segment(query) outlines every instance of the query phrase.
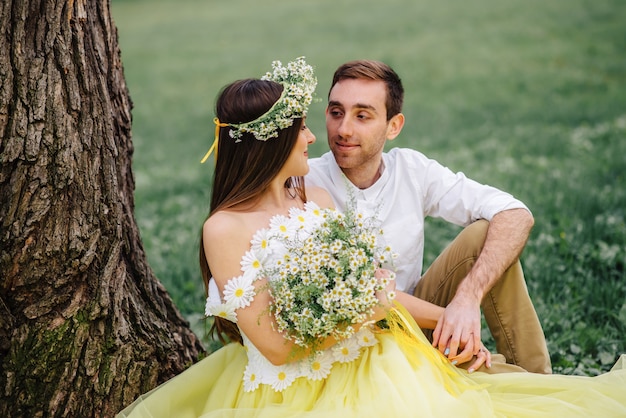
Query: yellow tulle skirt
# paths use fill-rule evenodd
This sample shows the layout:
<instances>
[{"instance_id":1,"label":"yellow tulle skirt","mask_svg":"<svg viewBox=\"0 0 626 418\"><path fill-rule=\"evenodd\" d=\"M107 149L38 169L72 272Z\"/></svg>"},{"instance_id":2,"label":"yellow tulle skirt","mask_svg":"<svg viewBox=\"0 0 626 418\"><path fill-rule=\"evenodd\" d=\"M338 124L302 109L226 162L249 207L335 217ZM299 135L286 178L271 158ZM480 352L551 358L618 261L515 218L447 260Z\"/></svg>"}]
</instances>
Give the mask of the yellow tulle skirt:
<instances>
[{"instance_id":1,"label":"yellow tulle skirt","mask_svg":"<svg viewBox=\"0 0 626 418\"><path fill-rule=\"evenodd\" d=\"M215 352L176 377L140 397L121 413L119 417L241 418L312 417L326 418L377 417L560 417L626 417L626 361L622 358L611 372L595 377L589 377L519 373L488 374L477 372L470 374L453 366L431 346L413 320L402 309L392 311L388 320L391 328L376 334L380 344L366 348L357 360L347 363L334 363L330 376L317 382L301 377L281 393L264 384L253 392L244 392L242 378L247 361L245 348L237 344L230 344Z\"/></svg>"}]
</instances>

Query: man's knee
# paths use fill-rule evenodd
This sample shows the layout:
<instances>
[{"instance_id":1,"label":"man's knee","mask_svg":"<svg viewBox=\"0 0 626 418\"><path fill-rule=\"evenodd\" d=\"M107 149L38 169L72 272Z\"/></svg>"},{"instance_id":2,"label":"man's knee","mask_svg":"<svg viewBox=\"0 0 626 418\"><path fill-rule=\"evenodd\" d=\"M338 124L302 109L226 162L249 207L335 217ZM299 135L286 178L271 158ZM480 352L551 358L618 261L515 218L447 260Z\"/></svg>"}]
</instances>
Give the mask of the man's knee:
<instances>
[{"instance_id":1,"label":"man's knee","mask_svg":"<svg viewBox=\"0 0 626 418\"><path fill-rule=\"evenodd\" d=\"M463 248L469 249L477 255L481 252L485 242L489 225L489 221L482 219L480 219L465 227L460 233L455 240L455 245L459 245Z\"/></svg>"},{"instance_id":2,"label":"man's knee","mask_svg":"<svg viewBox=\"0 0 626 418\"><path fill-rule=\"evenodd\" d=\"M465 227L445 249L435 262L442 261L446 264L446 272L454 270L458 268L460 264L467 264L466 268L471 268L482 251L487 235L487 231L490 223L486 220L480 219Z\"/></svg>"},{"instance_id":3,"label":"man's knee","mask_svg":"<svg viewBox=\"0 0 626 418\"><path fill-rule=\"evenodd\" d=\"M459 283L463 280L474 264L481 252L486 238L489 221L479 220L464 228L434 261L418 283L414 292L415 296L441 306L446 306L454 296Z\"/></svg>"}]
</instances>

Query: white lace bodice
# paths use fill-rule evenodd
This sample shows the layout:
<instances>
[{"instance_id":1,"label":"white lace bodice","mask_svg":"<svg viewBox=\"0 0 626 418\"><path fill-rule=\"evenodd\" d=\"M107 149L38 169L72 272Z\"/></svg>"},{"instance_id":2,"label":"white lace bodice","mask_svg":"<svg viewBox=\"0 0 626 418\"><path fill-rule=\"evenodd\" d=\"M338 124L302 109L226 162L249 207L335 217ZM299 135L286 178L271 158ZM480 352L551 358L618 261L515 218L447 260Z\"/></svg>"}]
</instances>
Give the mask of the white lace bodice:
<instances>
[{"instance_id":1,"label":"white lace bodice","mask_svg":"<svg viewBox=\"0 0 626 418\"><path fill-rule=\"evenodd\" d=\"M241 266L242 275L230 279L224 289L223 300L219 295L219 289L212 278L209 283L209 294L206 305L206 316L219 316L237 324L237 310L244 309L250 305L255 295L254 281L264 276L258 274L266 266L273 265L285 256L286 250L279 240L271 237L289 234L304 233L322 223L322 212L316 204L307 202L304 209L293 208L288 217L280 215L274 216L270 221L270 227L256 232L251 242L251 249L242 257ZM296 378L303 377L314 380L324 379L328 376L334 363L353 361L359 357L363 348L377 344L376 336L368 326L362 326L358 332L333 346L308 358L278 366L274 365L266 359L241 330L244 345L247 349L248 361L243 377L245 391L253 391L262 384L270 385L275 391L281 391L290 386Z\"/></svg>"}]
</instances>

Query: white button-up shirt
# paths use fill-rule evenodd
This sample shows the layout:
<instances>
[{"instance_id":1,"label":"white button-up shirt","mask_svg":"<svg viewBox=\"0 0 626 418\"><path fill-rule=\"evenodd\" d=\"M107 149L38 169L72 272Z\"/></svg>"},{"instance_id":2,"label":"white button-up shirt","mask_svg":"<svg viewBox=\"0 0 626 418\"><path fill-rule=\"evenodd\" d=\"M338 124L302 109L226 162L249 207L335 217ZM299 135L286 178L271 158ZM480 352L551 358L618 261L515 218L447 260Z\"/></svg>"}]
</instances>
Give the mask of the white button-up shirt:
<instances>
[{"instance_id":1,"label":"white button-up shirt","mask_svg":"<svg viewBox=\"0 0 626 418\"><path fill-rule=\"evenodd\" d=\"M519 208L529 208L509 194L487 185L483 185L466 177L462 172L455 173L435 161L412 149L395 148L383 154L383 165L381 177L371 186L362 190L355 187L343 174L330 151L319 158L309 160L310 171L306 178L307 184L322 187L330 193L338 209L343 210L351 195L356 200L357 210L378 211L386 241L398 255L395 264L397 278L397 289L412 294L422 274L424 245L424 220L426 216L439 217L457 225L466 226L479 219L491 220L495 214L504 210Z\"/></svg>"}]
</instances>

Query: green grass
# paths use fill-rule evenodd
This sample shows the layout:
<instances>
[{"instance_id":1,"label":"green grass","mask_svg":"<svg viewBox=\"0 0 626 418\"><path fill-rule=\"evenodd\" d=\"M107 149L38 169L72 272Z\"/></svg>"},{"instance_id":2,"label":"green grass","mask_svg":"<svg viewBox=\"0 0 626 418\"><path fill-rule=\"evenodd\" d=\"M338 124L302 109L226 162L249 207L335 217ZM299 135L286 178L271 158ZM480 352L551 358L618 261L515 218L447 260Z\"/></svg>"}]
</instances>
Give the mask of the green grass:
<instances>
[{"instance_id":1,"label":"green grass","mask_svg":"<svg viewBox=\"0 0 626 418\"><path fill-rule=\"evenodd\" d=\"M319 80L318 97L325 98L333 70L348 59L373 58L389 62L401 76L406 88L405 113L408 122L401 136L389 145L415 148L472 178L505 189L528 203L537 221L523 257L526 279L546 334L556 372L594 374L607 370L626 346L626 8L621 0L489 0L433 2L421 0L360 1L312 0L299 2L236 0L127 1L113 0L113 16L118 28L125 72L133 103L134 170L136 177L136 215L150 264L195 329L202 333L203 291L197 260L198 232L208 211L211 164L198 164L213 139L213 103L219 89L234 79L262 75L274 59L286 61L304 54L315 67ZM427 224L426 265L459 230L434 219ZM308 123L319 138L310 153L318 156L326 150L322 100L311 108Z\"/></svg>"}]
</instances>

